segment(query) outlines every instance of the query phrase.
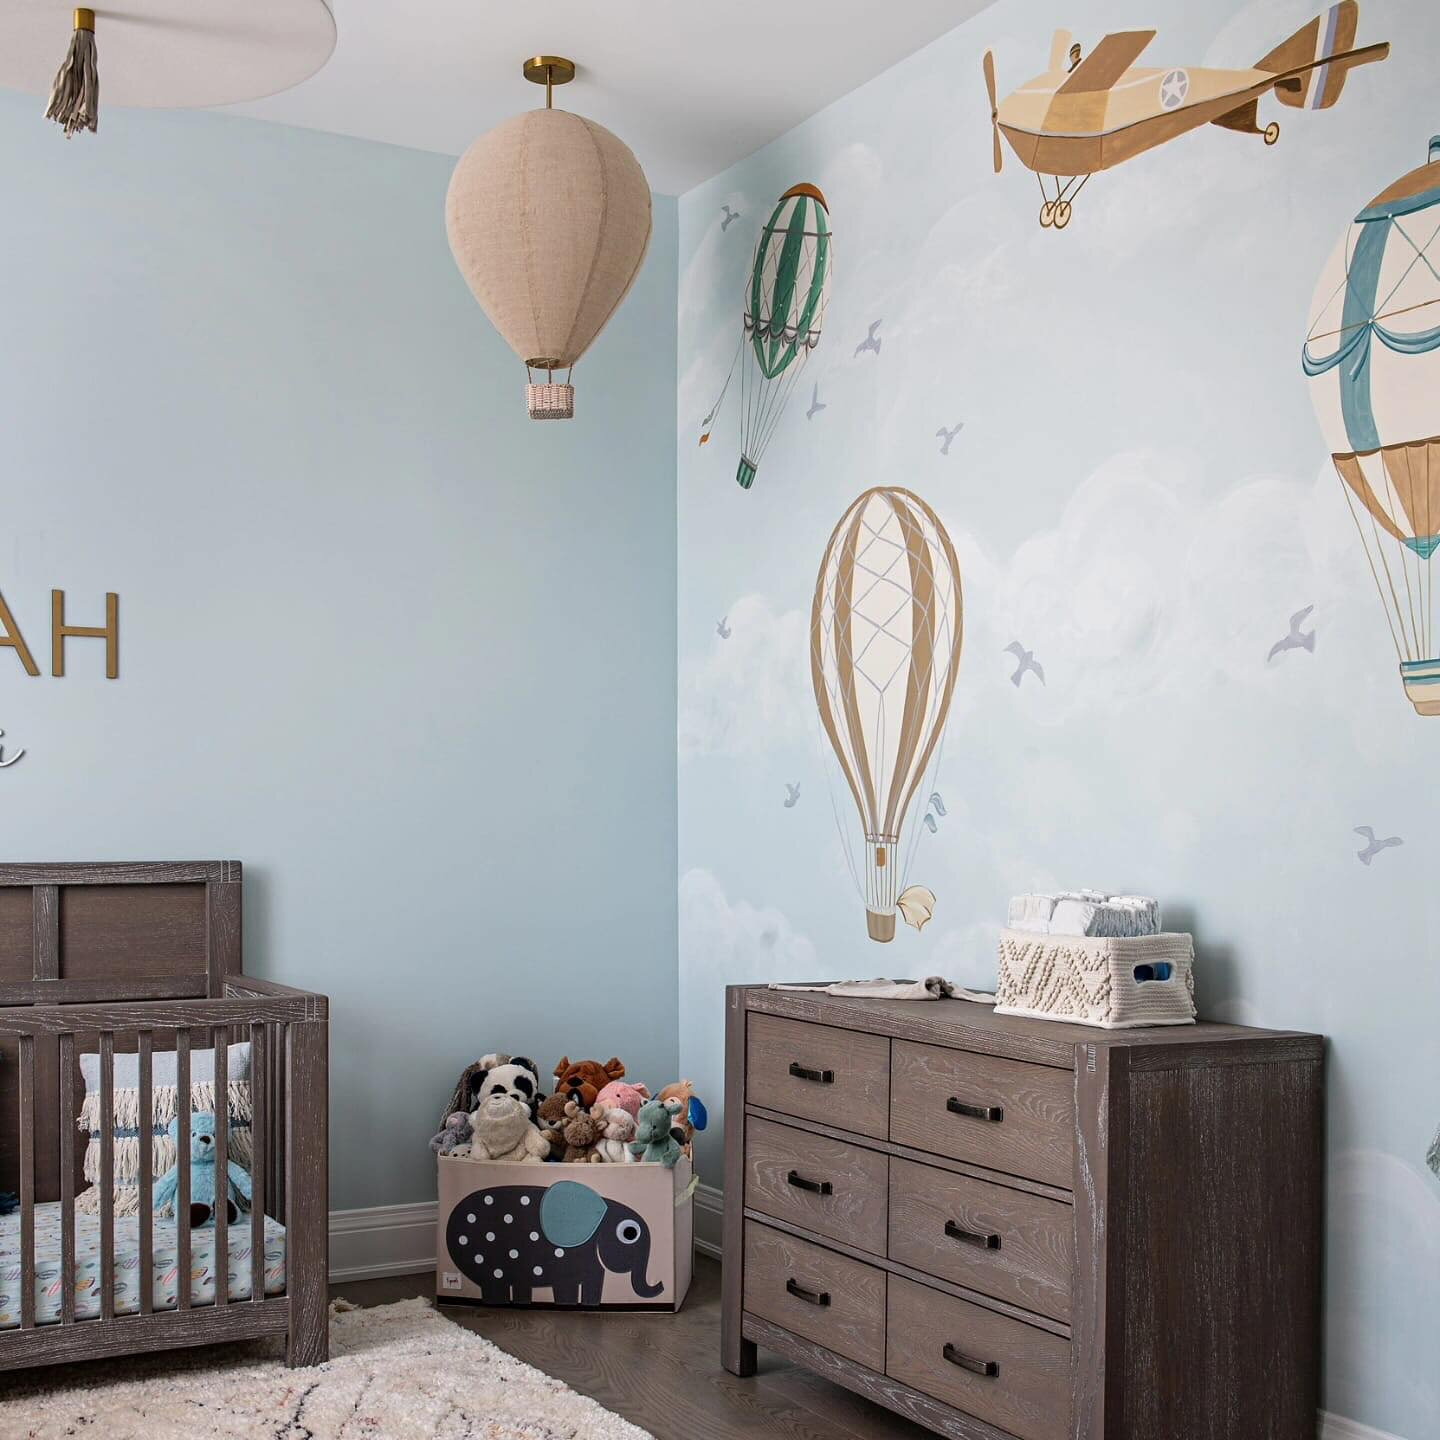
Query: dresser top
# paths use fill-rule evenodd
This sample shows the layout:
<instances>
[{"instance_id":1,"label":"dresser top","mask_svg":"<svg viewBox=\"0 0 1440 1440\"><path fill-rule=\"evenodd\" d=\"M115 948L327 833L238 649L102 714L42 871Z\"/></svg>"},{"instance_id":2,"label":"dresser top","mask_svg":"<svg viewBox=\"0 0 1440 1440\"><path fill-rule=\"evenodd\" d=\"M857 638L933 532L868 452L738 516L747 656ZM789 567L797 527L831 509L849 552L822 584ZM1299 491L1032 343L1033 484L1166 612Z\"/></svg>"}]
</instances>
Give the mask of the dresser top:
<instances>
[{"instance_id":1,"label":"dresser top","mask_svg":"<svg viewBox=\"0 0 1440 1440\"><path fill-rule=\"evenodd\" d=\"M746 1010L887 1036L1073 1069L1076 1045L1176 1052L1202 1046L1212 1057L1221 1058L1228 1046L1248 1060L1277 1057L1320 1058L1324 1037L1303 1032L1271 1030L1201 1021L1196 1024L1109 1030L1103 1028L996 1013L993 1006L957 999L906 1001L838 997L815 992L776 990L764 985L728 986L729 1004L741 1004Z\"/></svg>"}]
</instances>

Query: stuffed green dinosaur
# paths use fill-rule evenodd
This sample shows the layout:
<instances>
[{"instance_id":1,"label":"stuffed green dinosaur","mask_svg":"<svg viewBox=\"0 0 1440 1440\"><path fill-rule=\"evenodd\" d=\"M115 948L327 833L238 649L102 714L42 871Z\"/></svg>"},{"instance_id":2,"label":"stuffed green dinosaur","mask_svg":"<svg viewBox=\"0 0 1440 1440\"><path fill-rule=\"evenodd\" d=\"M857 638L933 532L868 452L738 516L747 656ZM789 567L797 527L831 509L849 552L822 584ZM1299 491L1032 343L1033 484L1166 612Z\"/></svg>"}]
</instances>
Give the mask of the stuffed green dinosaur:
<instances>
[{"instance_id":1,"label":"stuffed green dinosaur","mask_svg":"<svg viewBox=\"0 0 1440 1440\"><path fill-rule=\"evenodd\" d=\"M217 1203L215 1165L215 1117L207 1112L190 1116L190 1223L193 1228L213 1225ZM249 1174L234 1161L228 1161L224 1193L228 1224L236 1223L241 1208L248 1209L251 1203L251 1183ZM156 1181L153 1194L153 1209L157 1212L174 1208L178 1192L178 1162ZM179 1115L170 1122L168 1132L172 1140L178 1140Z\"/></svg>"}]
</instances>

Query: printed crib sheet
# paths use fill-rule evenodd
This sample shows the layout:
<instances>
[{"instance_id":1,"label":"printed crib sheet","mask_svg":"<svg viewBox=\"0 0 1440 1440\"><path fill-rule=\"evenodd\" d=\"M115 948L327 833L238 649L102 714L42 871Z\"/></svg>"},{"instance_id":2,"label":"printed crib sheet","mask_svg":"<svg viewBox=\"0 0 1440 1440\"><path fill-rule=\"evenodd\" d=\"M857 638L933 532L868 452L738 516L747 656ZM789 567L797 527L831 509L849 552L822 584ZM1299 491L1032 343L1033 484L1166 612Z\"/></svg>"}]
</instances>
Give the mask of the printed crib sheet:
<instances>
[{"instance_id":1,"label":"printed crib sheet","mask_svg":"<svg viewBox=\"0 0 1440 1440\"><path fill-rule=\"evenodd\" d=\"M60 1204L53 1202L35 1206L35 1275L37 1324L57 1323L60 1319L62 1239ZM100 1315L100 1216L76 1212L76 1319L93 1319ZM137 1216L115 1217L115 1314L134 1314L140 1310L139 1221ZM21 1308L20 1220L18 1212L0 1218L0 1330L19 1327ZM176 1309L178 1269L174 1218L155 1215L153 1232L152 1305L155 1310ZM191 1230L190 1300L193 1306L212 1305L215 1299L215 1230L211 1227ZM248 1214L228 1230L228 1293L231 1301L251 1298L251 1228ZM285 1233L283 1225L267 1216L265 1220L264 1293L275 1296L285 1291Z\"/></svg>"}]
</instances>

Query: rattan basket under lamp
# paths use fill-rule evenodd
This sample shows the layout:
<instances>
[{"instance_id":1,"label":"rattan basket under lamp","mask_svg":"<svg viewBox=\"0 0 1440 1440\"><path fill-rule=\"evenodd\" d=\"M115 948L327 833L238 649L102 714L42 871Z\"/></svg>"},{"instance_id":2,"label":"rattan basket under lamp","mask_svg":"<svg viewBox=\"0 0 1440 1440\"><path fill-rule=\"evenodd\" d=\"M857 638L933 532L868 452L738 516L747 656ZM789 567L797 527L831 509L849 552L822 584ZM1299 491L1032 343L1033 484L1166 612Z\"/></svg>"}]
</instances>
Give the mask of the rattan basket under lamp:
<instances>
[{"instance_id":1,"label":"rattan basket under lamp","mask_svg":"<svg viewBox=\"0 0 1440 1440\"><path fill-rule=\"evenodd\" d=\"M0 86L48 97L47 116L63 126L67 136L97 129L102 88L106 105L151 108L211 107L262 98L292 88L318 71L328 61L336 42L335 22L326 0L114 0L97 8L70 9L55 0L4 0L0 5Z\"/></svg>"},{"instance_id":2,"label":"rattan basket under lamp","mask_svg":"<svg viewBox=\"0 0 1440 1440\"><path fill-rule=\"evenodd\" d=\"M587 351L628 292L643 262L651 232L651 193L644 172L629 148L609 131L587 118L551 107L551 88L575 78L575 63L559 56L536 56L522 65L525 78L546 86L546 107L516 116L476 139L459 161L451 178L446 205L447 233L458 266L487 317L527 367L527 408L532 419L573 419L575 398L568 371Z\"/></svg>"}]
</instances>

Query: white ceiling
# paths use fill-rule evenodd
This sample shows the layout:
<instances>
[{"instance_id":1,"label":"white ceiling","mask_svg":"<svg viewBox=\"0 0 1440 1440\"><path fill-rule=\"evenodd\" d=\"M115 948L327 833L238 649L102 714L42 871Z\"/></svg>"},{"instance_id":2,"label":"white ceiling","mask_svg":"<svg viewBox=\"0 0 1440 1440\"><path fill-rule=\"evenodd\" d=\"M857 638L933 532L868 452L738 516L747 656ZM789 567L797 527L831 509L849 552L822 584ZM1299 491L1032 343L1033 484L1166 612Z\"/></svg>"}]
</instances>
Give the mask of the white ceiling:
<instances>
[{"instance_id":1,"label":"white ceiling","mask_svg":"<svg viewBox=\"0 0 1440 1440\"><path fill-rule=\"evenodd\" d=\"M613 130L636 152L656 192L678 194L740 160L803 119L982 10L985 0L517 0L333 0L339 39L333 58L316 76L283 95L231 108L240 114L450 154L461 153L473 138L515 112L543 102L542 93L520 76L521 61L537 52L568 56L580 66L575 82L557 93L556 103L584 114Z\"/></svg>"}]
</instances>

